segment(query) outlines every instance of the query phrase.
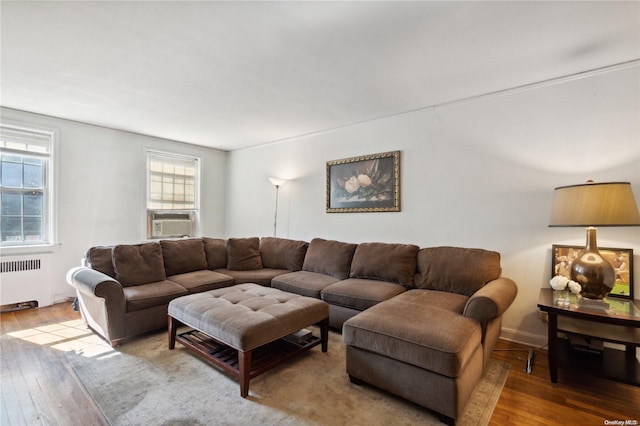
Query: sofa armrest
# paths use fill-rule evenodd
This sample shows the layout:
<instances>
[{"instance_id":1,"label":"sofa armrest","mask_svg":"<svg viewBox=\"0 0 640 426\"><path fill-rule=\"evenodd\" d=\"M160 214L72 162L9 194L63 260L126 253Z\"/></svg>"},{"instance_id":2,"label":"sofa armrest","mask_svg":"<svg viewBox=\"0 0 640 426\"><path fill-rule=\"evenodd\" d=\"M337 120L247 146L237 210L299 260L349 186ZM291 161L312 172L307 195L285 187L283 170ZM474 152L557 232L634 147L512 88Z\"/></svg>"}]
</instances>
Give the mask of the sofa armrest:
<instances>
[{"instance_id":1,"label":"sofa armrest","mask_svg":"<svg viewBox=\"0 0 640 426\"><path fill-rule=\"evenodd\" d=\"M103 273L86 267L79 267L68 271L67 280L69 284L76 288L80 309L83 316L88 325L115 346L125 337L126 300L122 285L118 281Z\"/></svg>"},{"instance_id":2,"label":"sofa armrest","mask_svg":"<svg viewBox=\"0 0 640 426\"><path fill-rule=\"evenodd\" d=\"M508 308L515 299L517 292L517 286L513 280L505 277L501 277L487 283L470 297L465 306L463 315L475 319L480 322L484 332L487 323L493 319L501 316Z\"/></svg>"},{"instance_id":3,"label":"sofa armrest","mask_svg":"<svg viewBox=\"0 0 640 426\"><path fill-rule=\"evenodd\" d=\"M103 273L87 267L78 267L69 271L67 278L68 283L76 288L80 292L86 295L116 300L120 299L124 304L124 293L122 285L118 281Z\"/></svg>"}]
</instances>

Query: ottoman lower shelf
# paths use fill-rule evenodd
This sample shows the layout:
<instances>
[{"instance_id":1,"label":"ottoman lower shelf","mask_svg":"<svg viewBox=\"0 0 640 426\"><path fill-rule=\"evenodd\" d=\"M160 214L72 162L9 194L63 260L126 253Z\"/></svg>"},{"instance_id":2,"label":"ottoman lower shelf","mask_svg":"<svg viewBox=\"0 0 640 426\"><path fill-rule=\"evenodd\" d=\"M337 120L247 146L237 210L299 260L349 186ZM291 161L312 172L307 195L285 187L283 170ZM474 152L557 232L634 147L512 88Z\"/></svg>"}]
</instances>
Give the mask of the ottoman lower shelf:
<instances>
[{"instance_id":1,"label":"ottoman lower shelf","mask_svg":"<svg viewBox=\"0 0 640 426\"><path fill-rule=\"evenodd\" d=\"M312 335L304 343L298 344L282 339L271 342L252 351L252 360L249 378L253 378L297 355L321 344L321 338ZM211 362L227 371L239 374L239 351L219 342L207 335L197 330L191 330L176 336L176 341L193 350Z\"/></svg>"}]
</instances>

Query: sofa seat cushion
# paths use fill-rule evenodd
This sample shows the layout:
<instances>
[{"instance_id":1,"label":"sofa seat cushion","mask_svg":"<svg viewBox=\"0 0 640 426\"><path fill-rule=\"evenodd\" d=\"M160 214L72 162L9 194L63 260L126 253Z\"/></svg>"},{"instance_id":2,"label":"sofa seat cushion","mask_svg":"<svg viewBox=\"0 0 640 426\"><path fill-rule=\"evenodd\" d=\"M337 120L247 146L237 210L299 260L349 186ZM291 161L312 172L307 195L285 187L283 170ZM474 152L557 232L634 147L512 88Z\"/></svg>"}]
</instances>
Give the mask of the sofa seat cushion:
<instances>
[{"instance_id":1,"label":"sofa seat cushion","mask_svg":"<svg viewBox=\"0 0 640 426\"><path fill-rule=\"evenodd\" d=\"M431 306L457 313L462 315L469 297L461 294L432 290L428 290L412 289L395 297L394 300L405 303L415 304L421 306Z\"/></svg>"},{"instance_id":2,"label":"sofa seat cushion","mask_svg":"<svg viewBox=\"0 0 640 426\"><path fill-rule=\"evenodd\" d=\"M253 283L258 284L262 286L269 287L271 286L271 281L274 277L291 272L292 271L280 269L263 268L261 269L240 271L225 269L217 269L215 272L230 276L234 279L234 284Z\"/></svg>"},{"instance_id":3,"label":"sofa seat cushion","mask_svg":"<svg viewBox=\"0 0 640 426\"><path fill-rule=\"evenodd\" d=\"M297 271L290 273L280 275L272 279L271 286L278 289L292 293L298 294L309 297L321 299L321 291L330 285L339 281L339 279L329 275L306 271Z\"/></svg>"},{"instance_id":4,"label":"sofa seat cushion","mask_svg":"<svg viewBox=\"0 0 640 426\"><path fill-rule=\"evenodd\" d=\"M177 283L186 289L190 293L197 293L233 285L234 281L233 277L213 271L207 270L202 270L169 276L167 279Z\"/></svg>"},{"instance_id":5,"label":"sofa seat cushion","mask_svg":"<svg viewBox=\"0 0 640 426\"><path fill-rule=\"evenodd\" d=\"M124 287L123 290L125 295L126 305L126 311L131 312L166 304L175 298L188 294L187 290L177 283L167 280L135 286Z\"/></svg>"},{"instance_id":6,"label":"sofa seat cushion","mask_svg":"<svg viewBox=\"0 0 640 426\"><path fill-rule=\"evenodd\" d=\"M327 287L321 291L321 298L327 303L359 310L365 310L381 302L391 298L406 291L404 287L398 284L388 282L364 279L351 278L345 280L339 281Z\"/></svg>"},{"instance_id":7,"label":"sofa seat cushion","mask_svg":"<svg viewBox=\"0 0 640 426\"><path fill-rule=\"evenodd\" d=\"M177 275L189 272L202 270L208 268L207 260L202 239L183 239L179 240L165 240L159 241L162 249L165 271L167 276Z\"/></svg>"},{"instance_id":8,"label":"sofa seat cushion","mask_svg":"<svg viewBox=\"0 0 640 426\"><path fill-rule=\"evenodd\" d=\"M478 322L448 310L430 306L424 306L418 303L406 303L395 298L378 304L346 321L343 326L343 339L346 344L410 364L445 376L454 378L459 376L481 343L481 330Z\"/></svg>"}]
</instances>

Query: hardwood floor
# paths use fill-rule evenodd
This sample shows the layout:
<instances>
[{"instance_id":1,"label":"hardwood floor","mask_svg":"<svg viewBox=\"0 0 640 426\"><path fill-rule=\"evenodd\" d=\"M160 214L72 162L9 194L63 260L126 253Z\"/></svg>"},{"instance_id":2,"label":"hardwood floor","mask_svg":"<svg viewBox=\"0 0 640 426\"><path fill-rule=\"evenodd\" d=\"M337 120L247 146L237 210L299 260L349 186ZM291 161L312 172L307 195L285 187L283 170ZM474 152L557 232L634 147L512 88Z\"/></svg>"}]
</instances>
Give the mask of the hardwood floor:
<instances>
[{"instance_id":1,"label":"hardwood floor","mask_svg":"<svg viewBox=\"0 0 640 426\"><path fill-rule=\"evenodd\" d=\"M82 385L76 381L76 376L71 373L65 361L61 344L82 337L82 331L86 335L93 334L85 327L79 328L77 333L64 336L69 331L59 325L74 320L81 325L80 315L71 309L70 303L62 303L47 307L0 314L1 335L0 348L1 392L0 425L108 425L100 411Z\"/></svg>"},{"instance_id":2,"label":"hardwood floor","mask_svg":"<svg viewBox=\"0 0 640 426\"><path fill-rule=\"evenodd\" d=\"M524 372L529 347L500 340L492 354L492 358L511 363L511 370L489 425L501 426L538 425L640 425L640 387L615 382L587 375L577 375L573 372L558 369L558 383L552 384L549 379L547 352L543 350L537 350L532 375ZM623 423L610 422L617 420Z\"/></svg>"},{"instance_id":3,"label":"hardwood floor","mask_svg":"<svg viewBox=\"0 0 640 426\"><path fill-rule=\"evenodd\" d=\"M0 315L1 333L0 358L1 382L0 425L107 425L100 411L69 369L63 355L78 339L89 340L97 337L83 326L79 313L72 310L68 302L38 309L5 313ZM578 376L559 370L559 384L549 383L546 352L538 349L532 374L525 374L524 369L529 347L504 341L500 341L491 357L510 363L512 368L491 420L491 425L625 425L640 425L640 388L588 376Z\"/></svg>"}]
</instances>

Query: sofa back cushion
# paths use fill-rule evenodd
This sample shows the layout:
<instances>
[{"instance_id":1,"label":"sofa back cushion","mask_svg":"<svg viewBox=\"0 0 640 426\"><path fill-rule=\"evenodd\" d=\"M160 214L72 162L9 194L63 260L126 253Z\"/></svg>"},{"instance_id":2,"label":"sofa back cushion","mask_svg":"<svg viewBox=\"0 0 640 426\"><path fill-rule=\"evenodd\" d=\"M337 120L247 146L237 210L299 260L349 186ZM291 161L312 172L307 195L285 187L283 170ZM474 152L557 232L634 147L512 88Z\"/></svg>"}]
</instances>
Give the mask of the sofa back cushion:
<instances>
[{"instance_id":1,"label":"sofa back cushion","mask_svg":"<svg viewBox=\"0 0 640 426\"><path fill-rule=\"evenodd\" d=\"M250 238L229 238L227 241L227 269L232 270L254 270L263 268L262 260L260 255L259 238L255 237Z\"/></svg>"},{"instance_id":2,"label":"sofa back cushion","mask_svg":"<svg viewBox=\"0 0 640 426\"><path fill-rule=\"evenodd\" d=\"M260 239L260 251L263 267L277 269L284 269L292 271L298 271L302 269L305 256L308 246L308 242L286 239L269 237L265 237Z\"/></svg>"},{"instance_id":3,"label":"sofa back cushion","mask_svg":"<svg viewBox=\"0 0 640 426\"><path fill-rule=\"evenodd\" d=\"M417 272L414 278L414 283L416 288L451 292L471 296L489 281L499 278L501 273L500 254L496 252L480 249L449 247L435 247L421 249L417 256Z\"/></svg>"},{"instance_id":4,"label":"sofa back cushion","mask_svg":"<svg viewBox=\"0 0 640 426\"><path fill-rule=\"evenodd\" d=\"M164 240L160 241L164 263L165 272L167 276L171 276L190 272L208 269L208 266L202 239L185 239L183 240Z\"/></svg>"},{"instance_id":5,"label":"sofa back cushion","mask_svg":"<svg viewBox=\"0 0 640 426\"><path fill-rule=\"evenodd\" d=\"M223 239L203 237L204 247L208 265L208 269L213 270L226 268L228 263L227 254L227 242Z\"/></svg>"},{"instance_id":6,"label":"sofa back cushion","mask_svg":"<svg viewBox=\"0 0 640 426\"><path fill-rule=\"evenodd\" d=\"M350 277L355 278L371 279L396 283L410 288L413 284L413 279L416 272L416 257L419 250L419 246L408 244L370 243L360 243L356 249L351 266Z\"/></svg>"},{"instance_id":7,"label":"sofa back cushion","mask_svg":"<svg viewBox=\"0 0 640 426\"><path fill-rule=\"evenodd\" d=\"M352 259L357 246L356 244L347 243L319 238L315 238L310 243L304 259L303 268L304 271L315 272L333 276L339 279L348 279Z\"/></svg>"},{"instance_id":8,"label":"sofa back cushion","mask_svg":"<svg viewBox=\"0 0 640 426\"><path fill-rule=\"evenodd\" d=\"M116 275L113 263L113 254L114 246L97 246L89 249L86 254L86 260L89 266L93 269L103 273L115 279Z\"/></svg>"},{"instance_id":9,"label":"sofa back cushion","mask_svg":"<svg viewBox=\"0 0 640 426\"><path fill-rule=\"evenodd\" d=\"M134 245L119 245L115 246L113 256L116 278L122 285L127 287L161 281L166 279L161 246L157 242Z\"/></svg>"}]
</instances>

